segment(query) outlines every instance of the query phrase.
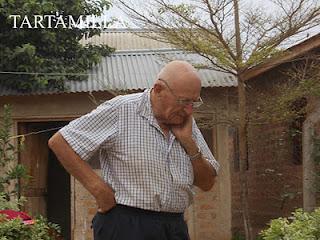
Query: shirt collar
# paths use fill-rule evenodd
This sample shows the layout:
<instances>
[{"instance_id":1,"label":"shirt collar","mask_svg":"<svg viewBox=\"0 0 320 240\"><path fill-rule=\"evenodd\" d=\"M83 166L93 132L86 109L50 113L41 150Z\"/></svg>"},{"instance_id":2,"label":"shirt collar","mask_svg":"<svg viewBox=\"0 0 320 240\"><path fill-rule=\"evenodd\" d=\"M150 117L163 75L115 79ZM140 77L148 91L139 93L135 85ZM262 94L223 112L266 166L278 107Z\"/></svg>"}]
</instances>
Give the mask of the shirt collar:
<instances>
[{"instance_id":1,"label":"shirt collar","mask_svg":"<svg viewBox=\"0 0 320 240\"><path fill-rule=\"evenodd\" d=\"M160 130L160 127L157 121L154 116L151 103L151 89L147 89L143 92L141 100L137 109L137 113L146 119L147 119L149 123L155 127Z\"/></svg>"},{"instance_id":2,"label":"shirt collar","mask_svg":"<svg viewBox=\"0 0 320 240\"><path fill-rule=\"evenodd\" d=\"M156 128L156 129L164 135L165 135L162 130L158 122L154 116L151 103L151 90L153 89L147 89L143 92L142 97L140 103L137 109L137 113L143 117L148 120L149 124ZM170 138L172 137L172 143L175 139L175 136L169 130Z\"/></svg>"}]
</instances>

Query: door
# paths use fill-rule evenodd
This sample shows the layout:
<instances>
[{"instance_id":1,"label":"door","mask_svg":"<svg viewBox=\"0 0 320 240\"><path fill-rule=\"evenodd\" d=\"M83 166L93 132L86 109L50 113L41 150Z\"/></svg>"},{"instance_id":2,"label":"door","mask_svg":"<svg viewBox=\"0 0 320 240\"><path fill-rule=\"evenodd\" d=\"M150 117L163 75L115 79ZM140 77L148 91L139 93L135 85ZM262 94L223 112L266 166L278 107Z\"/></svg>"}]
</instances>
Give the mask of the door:
<instances>
[{"instance_id":1,"label":"door","mask_svg":"<svg viewBox=\"0 0 320 240\"><path fill-rule=\"evenodd\" d=\"M19 155L19 161L27 167L29 175L31 175L31 178L27 184L27 186L22 194L28 199L24 207L24 211L28 212L34 217L40 214L48 219L48 221L58 224L61 227L64 240L70 240L71 222L70 177L58 161L53 153L48 147L48 139L58 130L54 129L65 125L68 122L24 122L18 124L18 128L19 134L26 134L23 150Z\"/></svg>"}]
</instances>

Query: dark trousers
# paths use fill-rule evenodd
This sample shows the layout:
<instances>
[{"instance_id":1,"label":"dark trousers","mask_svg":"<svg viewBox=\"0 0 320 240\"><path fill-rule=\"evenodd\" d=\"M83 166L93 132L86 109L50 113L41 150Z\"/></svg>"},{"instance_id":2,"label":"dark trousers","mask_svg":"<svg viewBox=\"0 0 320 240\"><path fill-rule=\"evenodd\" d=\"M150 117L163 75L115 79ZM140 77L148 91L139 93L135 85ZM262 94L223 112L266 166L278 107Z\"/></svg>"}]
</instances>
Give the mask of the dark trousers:
<instances>
[{"instance_id":1,"label":"dark trousers","mask_svg":"<svg viewBox=\"0 0 320 240\"><path fill-rule=\"evenodd\" d=\"M169 213L149 211L121 205L118 205L105 214L97 213L92 220L92 224L94 235L94 240L189 240L188 230L182 213Z\"/></svg>"}]
</instances>

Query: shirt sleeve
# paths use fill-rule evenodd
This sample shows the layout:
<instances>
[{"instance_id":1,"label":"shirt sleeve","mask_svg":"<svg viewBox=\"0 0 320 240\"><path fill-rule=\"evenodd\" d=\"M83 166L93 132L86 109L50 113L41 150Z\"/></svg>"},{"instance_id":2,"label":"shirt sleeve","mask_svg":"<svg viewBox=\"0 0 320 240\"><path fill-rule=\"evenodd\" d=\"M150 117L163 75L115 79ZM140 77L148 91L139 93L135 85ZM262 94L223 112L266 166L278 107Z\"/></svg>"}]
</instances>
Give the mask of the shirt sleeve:
<instances>
[{"instance_id":1,"label":"shirt sleeve","mask_svg":"<svg viewBox=\"0 0 320 240\"><path fill-rule=\"evenodd\" d=\"M219 168L220 170L220 165L216 159L214 157L205 140L201 132L195 122L194 120L193 123L193 134L196 141L203 157L212 165L218 175Z\"/></svg>"},{"instance_id":2,"label":"shirt sleeve","mask_svg":"<svg viewBox=\"0 0 320 240\"><path fill-rule=\"evenodd\" d=\"M97 108L91 112L79 118L72 121L66 126L59 131L74 151L84 160L88 161L98 150L103 144L106 149L111 146L114 140L114 136L116 135L117 131L118 115L116 107L109 102L105 102Z\"/></svg>"}]
</instances>

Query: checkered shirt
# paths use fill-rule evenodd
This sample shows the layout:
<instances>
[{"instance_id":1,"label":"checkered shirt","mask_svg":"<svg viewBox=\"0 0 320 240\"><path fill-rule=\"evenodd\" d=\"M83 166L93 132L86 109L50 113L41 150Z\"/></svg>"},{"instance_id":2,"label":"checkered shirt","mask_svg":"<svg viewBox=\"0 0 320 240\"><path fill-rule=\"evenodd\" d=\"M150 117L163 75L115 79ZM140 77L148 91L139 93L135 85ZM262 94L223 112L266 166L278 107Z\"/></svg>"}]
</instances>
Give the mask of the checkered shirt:
<instances>
[{"instance_id":1,"label":"checkered shirt","mask_svg":"<svg viewBox=\"0 0 320 240\"><path fill-rule=\"evenodd\" d=\"M164 135L153 114L150 101L150 89L145 92L116 97L102 104L90 113L73 121L59 131L77 154L84 160L89 160L99 150L99 155L103 179L110 185L115 192L116 203L148 210L170 212L183 212L191 204L193 195L192 186L194 180L193 169L189 157L174 135L170 132L168 138ZM193 122L193 137L200 148L203 155L218 172L219 164L214 158L207 145L195 122Z\"/></svg>"}]
</instances>

